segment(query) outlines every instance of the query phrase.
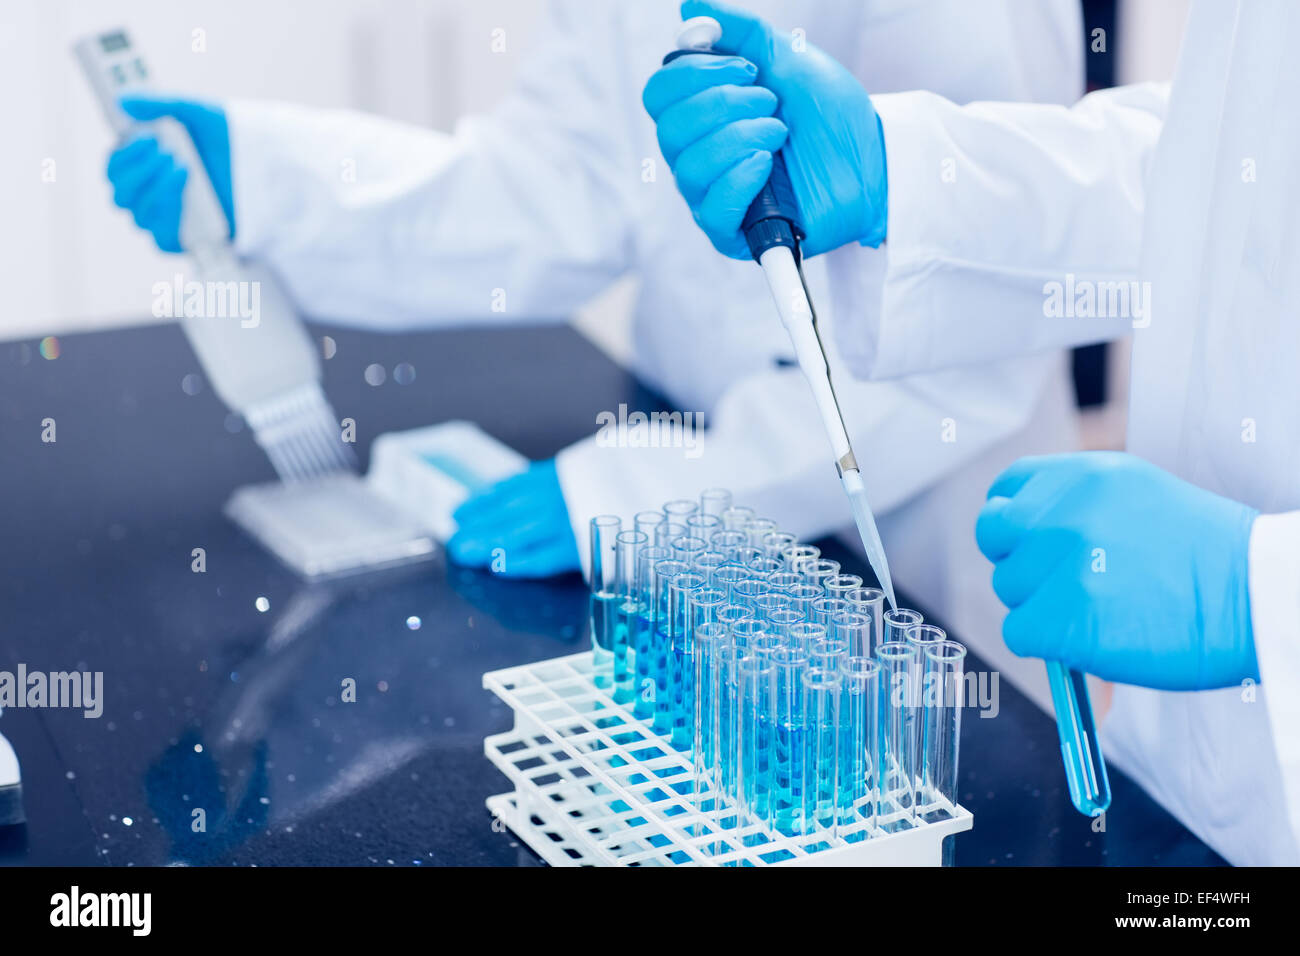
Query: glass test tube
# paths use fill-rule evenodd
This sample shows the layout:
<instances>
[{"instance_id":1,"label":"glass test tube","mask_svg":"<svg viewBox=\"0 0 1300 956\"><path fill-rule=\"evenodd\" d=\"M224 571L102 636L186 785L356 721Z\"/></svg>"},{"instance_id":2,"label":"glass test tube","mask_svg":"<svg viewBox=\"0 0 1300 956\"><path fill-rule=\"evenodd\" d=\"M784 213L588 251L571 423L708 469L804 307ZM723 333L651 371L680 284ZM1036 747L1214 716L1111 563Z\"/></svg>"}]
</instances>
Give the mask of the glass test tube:
<instances>
[{"instance_id":1,"label":"glass test tube","mask_svg":"<svg viewBox=\"0 0 1300 956\"><path fill-rule=\"evenodd\" d=\"M912 714L916 703L914 686L917 652L914 646L902 641L887 641L876 647L875 656L881 666L882 696L882 748L879 802L877 810L878 824L887 833L912 827L915 817L915 796L914 789L916 756L913 732L915 720Z\"/></svg>"},{"instance_id":2,"label":"glass test tube","mask_svg":"<svg viewBox=\"0 0 1300 956\"><path fill-rule=\"evenodd\" d=\"M849 843L869 838L875 825L877 801L877 779L880 755L881 665L876 661L863 656L851 656L841 670L843 683L841 700L843 753L841 769L839 820L841 834Z\"/></svg>"},{"instance_id":3,"label":"glass test tube","mask_svg":"<svg viewBox=\"0 0 1300 956\"><path fill-rule=\"evenodd\" d=\"M674 559L661 561L655 566L656 584L656 612L654 636L652 673L655 685L655 693L653 727L656 733L667 735L672 732L672 714L674 704L670 664L673 651L674 627L684 622L684 608L679 608L676 603L685 597L679 592L675 595L671 586L674 578L689 571L688 565Z\"/></svg>"},{"instance_id":4,"label":"glass test tube","mask_svg":"<svg viewBox=\"0 0 1300 956\"><path fill-rule=\"evenodd\" d=\"M925 658L924 668L926 687L921 701L925 729L922 756L922 784L918 799L926 819L941 819L953 814L957 805L958 766L961 714L964 703L964 663L967 649L959 643L947 640L922 645Z\"/></svg>"},{"instance_id":5,"label":"glass test tube","mask_svg":"<svg viewBox=\"0 0 1300 956\"><path fill-rule=\"evenodd\" d=\"M655 726L656 732L670 736L673 747L683 750L691 745L693 733L689 720L694 708L691 688L688 679L694 671L689 644L689 625L691 602L695 593L705 587L704 576L685 568L668 582L669 617L670 625L666 683L667 694L660 699L657 687Z\"/></svg>"},{"instance_id":6,"label":"glass test tube","mask_svg":"<svg viewBox=\"0 0 1300 956\"><path fill-rule=\"evenodd\" d=\"M756 516L752 508L733 505L722 512L724 527L728 530L744 532L748 540L746 529L749 521Z\"/></svg>"},{"instance_id":7,"label":"glass test tube","mask_svg":"<svg viewBox=\"0 0 1300 956\"><path fill-rule=\"evenodd\" d=\"M729 490L721 488L710 488L704 490L700 496L700 513L720 517L732 505L733 497Z\"/></svg>"},{"instance_id":8,"label":"glass test tube","mask_svg":"<svg viewBox=\"0 0 1300 956\"><path fill-rule=\"evenodd\" d=\"M825 579L822 583L828 597L847 600L847 594L862 587L863 580L859 575L839 573Z\"/></svg>"},{"instance_id":9,"label":"glass test tube","mask_svg":"<svg viewBox=\"0 0 1300 956\"><path fill-rule=\"evenodd\" d=\"M776 612L792 610L793 600L787 595L769 590L755 598L753 604L756 616L764 620L771 620L771 615Z\"/></svg>"},{"instance_id":10,"label":"glass test tube","mask_svg":"<svg viewBox=\"0 0 1300 956\"><path fill-rule=\"evenodd\" d=\"M772 634L765 622L752 618L737 621L731 625L731 634L733 642L739 649L744 650L748 649L755 639Z\"/></svg>"},{"instance_id":11,"label":"glass test tube","mask_svg":"<svg viewBox=\"0 0 1300 956\"><path fill-rule=\"evenodd\" d=\"M884 630L883 639L888 642L905 642L908 628L923 623L923 616L917 611L905 608L892 608L883 613Z\"/></svg>"},{"instance_id":12,"label":"glass test tube","mask_svg":"<svg viewBox=\"0 0 1300 956\"><path fill-rule=\"evenodd\" d=\"M698 503L690 499L675 499L664 503L661 510L670 522L684 525L686 520L689 516L697 513L699 509Z\"/></svg>"},{"instance_id":13,"label":"glass test tube","mask_svg":"<svg viewBox=\"0 0 1300 956\"><path fill-rule=\"evenodd\" d=\"M693 754L696 782L695 793L701 794L707 785L716 791L720 785L716 775L717 761L716 745L719 738L717 692L714 682L718 656L730 643L729 628L719 621L697 624L694 633L697 695L696 700L695 740Z\"/></svg>"},{"instance_id":14,"label":"glass test tube","mask_svg":"<svg viewBox=\"0 0 1300 956\"><path fill-rule=\"evenodd\" d=\"M737 623L754 619L753 609L729 603L717 612L716 619L726 625L730 633Z\"/></svg>"},{"instance_id":15,"label":"glass test tube","mask_svg":"<svg viewBox=\"0 0 1300 956\"><path fill-rule=\"evenodd\" d=\"M630 639L635 672L635 687L634 716L643 719L652 719L654 712L655 682L655 647L654 638L656 630L658 583L656 565L672 557L668 548L649 546L639 550L636 566L636 584L639 613L636 629Z\"/></svg>"},{"instance_id":16,"label":"glass test tube","mask_svg":"<svg viewBox=\"0 0 1300 956\"><path fill-rule=\"evenodd\" d=\"M838 614L849 610L848 602L835 598L823 597L812 601L809 613L809 618L814 621L825 625L829 628L831 618Z\"/></svg>"},{"instance_id":17,"label":"glass test tube","mask_svg":"<svg viewBox=\"0 0 1300 956\"><path fill-rule=\"evenodd\" d=\"M721 793L734 803L736 802L736 788L739 733L736 678L736 666L741 654L732 642L728 641L717 650L712 661L710 681L717 711L718 731L716 738L715 757L716 761L715 774Z\"/></svg>"},{"instance_id":18,"label":"glass test tube","mask_svg":"<svg viewBox=\"0 0 1300 956\"><path fill-rule=\"evenodd\" d=\"M764 536L759 545L768 557L782 561L784 566L783 554L787 549L796 546L798 542L797 536L788 532L774 531Z\"/></svg>"},{"instance_id":19,"label":"glass test tube","mask_svg":"<svg viewBox=\"0 0 1300 956\"><path fill-rule=\"evenodd\" d=\"M688 535L682 535L671 542L670 546L674 552L674 557L688 564L692 563L697 555L705 552L708 547L706 540Z\"/></svg>"},{"instance_id":20,"label":"glass test tube","mask_svg":"<svg viewBox=\"0 0 1300 956\"><path fill-rule=\"evenodd\" d=\"M766 580L774 591L789 592L795 587L803 584L802 576L797 573L786 570L777 570L767 575Z\"/></svg>"},{"instance_id":21,"label":"glass test tube","mask_svg":"<svg viewBox=\"0 0 1300 956\"><path fill-rule=\"evenodd\" d=\"M805 713L804 730L805 738L802 793L804 834L819 834L834 843L836 834L841 678L839 672L810 667L803 675Z\"/></svg>"},{"instance_id":22,"label":"glass test tube","mask_svg":"<svg viewBox=\"0 0 1300 956\"><path fill-rule=\"evenodd\" d=\"M732 602L755 609L757 615L756 599L771 592L770 586L764 580L753 578L734 582L731 588L731 596Z\"/></svg>"},{"instance_id":23,"label":"glass test tube","mask_svg":"<svg viewBox=\"0 0 1300 956\"><path fill-rule=\"evenodd\" d=\"M831 638L825 638L812 644L809 651L810 667L828 670L840 670L850 655L850 645L842 640Z\"/></svg>"},{"instance_id":24,"label":"glass test tube","mask_svg":"<svg viewBox=\"0 0 1300 956\"><path fill-rule=\"evenodd\" d=\"M661 511L649 510L638 512L634 517L634 529L647 534L651 542L655 542L656 530L666 519Z\"/></svg>"},{"instance_id":25,"label":"glass test tube","mask_svg":"<svg viewBox=\"0 0 1300 956\"><path fill-rule=\"evenodd\" d=\"M717 569L728 563L726 555L714 550L706 550L695 555L692 564L693 568L708 577L711 582Z\"/></svg>"},{"instance_id":26,"label":"glass test tube","mask_svg":"<svg viewBox=\"0 0 1300 956\"><path fill-rule=\"evenodd\" d=\"M617 537L621 530L621 520L618 516L602 515L590 519L590 619L593 655L593 679L596 687L612 689L615 634L618 616Z\"/></svg>"},{"instance_id":27,"label":"glass test tube","mask_svg":"<svg viewBox=\"0 0 1300 956\"><path fill-rule=\"evenodd\" d=\"M774 610L766 616L767 622L772 631L782 639L783 643L789 645L791 628L804 622L803 615L792 609Z\"/></svg>"},{"instance_id":28,"label":"glass test tube","mask_svg":"<svg viewBox=\"0 0 1300 956\"><path fill-rule=\"evenodd\" d=\"M777 649L771 656L774 695L773 780L772 784L774 825L779 832L789 837L803 833L803 764L805 752L805 712L803 674L808 670L808 658L802 649L787 646Z\"/></svg>"},{"instance_id":29,"label":"glass test tube","mask_svg":"<svg viewBox=\"0 0 1300 956\"><path fill-rule=\"evenodd\" d=\"M814 560L802 562L799 569L804 576L807 583L824 588L824 582L828 579L838 575L841 567L839 562L829 559L819 558Z\"/></svg>"},{"instance_id":30,"label":"glass test tube","mask_svg":"<svg viewBox=\"0 0 1300 956\"><path fill-rule=\"evenodd\" d=\"M869 656L871 652L871 619L867 615L848 610L833 614L829 622L829 632L833 638L843 641L848 646L850 656Z\"/></svg>"},{"instance_id":31,"label":"glass test tube","mask_svg":"<svg viewBox=\"0 0 1300 956\"><path fill-rule=\"evenodd\" d=\"M801 583L786 591L794 603L793 607L810 620L813 618L813 603L826 597L822 588L805 583Z\"/></svg>"},{"instance_id":32,"label":"glass test tube","mask_svg":"<svg viewBox=\"0 0 1300 956\"><path fill-rule=\"evenodd\" d=\"M761 556L755 558L748 563L747 567L753 572L759 575L765 579L769 578L772 574L783 570L784 566L780 561L766 556Z\"/></svg>"},{"instance_id":33,"label":"glass test tube","mask_svg":"<svg viewBox=\"0 0 1300 956\"><path fill-rule=\"evenodd\" d=\"M739 780L740 803L746 814L748 824L771 827L773 820L772 781L773 684L771 660L764 655L748 654L740 658L737 666L740 697L740 730L741 734ZM766 836L752 835L744 841L750 845L765 842Z\"/></svg>"},{"instance_id":34,"label":"glass test tube","mask_svg":"<svg viewBox=\"0 0 1300 956\"><path fill-rule=\"evenodd\" d=\"M814 645L828 636L828 631L825 625L810 621L804 621L790 626L787 636L787 644L792 647L800 648L805 654L809 653Z\"/></svg>"},{"instance_id":35,"label":"glass test tube","mask_svg":"<svg viewBox=\"0 0 1300 956\"><path fill-rule=\"evenodd\" d=\"M744 529L749 535L751 545L760 548L764 548L764 539L768 535L778 531L779 527L778 523L773 519L761 517L755 517L750 520Z\"/></svg>"},{"instance_id":36,"label":"glass test tube","mask_svg":"<svg viewBox=\"0 0 1300 956\"><path fill-rule=\"evenodd\" d=\"M762 549L749 545L743 545L732 550L731 554L734 561L748 569L757 561L763 558Z\"/></svg>"},{"instance_id":37,"label":"glass test tube","mask_svg":"<svg viewBox=\"0 0 1300 956\"><path fill-rule=\"evenodd\" d=\"M688 516L685 522L689 534L695 537L702 538L707 541L711 539L712 535L724 530L721 517L716 515L697 513Z\"/></svg>"},{"instance_id":38,"label":"glass test tube","mask_svg":"<svg viewBox=\"0 0 1300 956\"><path fill-rule=\"evenodd\" d=\"M729 560L734 560L735 551L748 545L748 537L743 531L733 530L721 530L713 533L710 537L710 548L728 555Z\"/></svg>"},{"instance_id":39,"label":"glass test tube","mask_svg":"<svg viewBox=\"0 0 1300 956\"><path fill-rule=\"evenodd\" d=\"M625 704L632 702L635 695L635 643L644 609L641 602L637 581L637 554L649 544L646 532L630 530L620 532L616 537L616 576L618 597L616 627L614 638L613 681L615 701Z\"/></svg>"},{"instance_id":40,"label":"glass test tube","mask_svg":"<svg viewBox=\"0 0 1300 956\"><path fill-rule=\"evenodd\" d=\"M788 570L801 573L803 565L808 562L817 560L820 556L820 549L811 545L795 545L785 549L780 556Z\"/></svg>"},{"instance_id":41,"label":"glass test tube","mask_svg":"<svg viewBox=\"0 0 1300 956\"><path fill-rule=\"evenodd\" d=\"M667 519L655 527L654 541L655 545L660 546L670 547L675 540L685 535L687 530L684 524Z\"/></svg>"},{"instance_id":42,"label":"glass test tube","mask_svg":"<svg viewBox=\"0 0 1300 956\"><path fill-rule=\"evenodd\" d=\"M874 648L884 640L884 623L883 618L885 599L884 592L878 588L864 587L846 593L843 597L851 606L854 612L864 614L871 618L870 643L862 653L868 656L874 652Z\"/></svg>"}]
</instances>

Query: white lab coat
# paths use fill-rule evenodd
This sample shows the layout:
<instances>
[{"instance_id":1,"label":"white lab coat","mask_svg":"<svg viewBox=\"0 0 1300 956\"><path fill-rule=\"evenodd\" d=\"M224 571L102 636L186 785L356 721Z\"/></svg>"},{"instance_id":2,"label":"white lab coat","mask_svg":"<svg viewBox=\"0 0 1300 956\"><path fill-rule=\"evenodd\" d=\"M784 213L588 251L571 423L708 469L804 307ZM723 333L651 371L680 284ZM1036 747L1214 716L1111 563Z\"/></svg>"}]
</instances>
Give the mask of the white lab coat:
<instances>
[{"instance_id":1,"label":"white lab coat","mask_svg":"<svg viewBox=\"0 0 1300 956\"><path fill-rule=\"evenodd\" d=\"M465 120L451 136L359 114L259 103L229 105L238 250L271 263L306 313L328 320L388 329L561 320L625 273L640 277L634 323L634 374L667 396L676 410L707 413L710 425L697 457L680 448L603 448L594 437L562 451L557 467L578 542L586 552L589 518L602 512L624 515L717 485L802 536L815 537L851 525L806 383L797 369L774 364L792 353L758 268L717 254L694 222L663 161L639 95L680 25L677 4L563 2L551 5L550 35L529 52L516 92L495 111ZM997 649L997 606L980 565L972 530L983 491L1002 463L1021 453L1073 447L1076 435L1063 355L1058 351L884 384L856 382L841 370L837 384L898 582L976 643ZM814 2L757 4L851 66L869 88L900 90L923 86L962 101L980 97L1070 103L1082 92L1082 30L1076 0L1021 5L1010 0L851 3ZM823 265L815 260L807 270L824 322L833 324ZM605 410L592 405L592 433Z\"/></svg>"},{"instance_id":2,"label":"white lab coat","mask_svg":"<svg viewBox=\"0 0 1300 956\"><path fill-rule=\"evenodd\" d=\"M1200 693L1168 693L1118 685L1102 737L1110 755L1224 857L1240 864L1300 864L1300 497L1300 320L1300 183L1294 169L1300 149L1300 5L1282 0L1198 3L1192 10L1173 87L1138 86L1091 94L1071 110L998 104L954 106L926 92L878 97L890 175L887 263L879 285L878 264L853 248L835 251L831 267L842 336L852 370L866 376L910 373L1125 334L1134 336L1128 450L1202 487L1262 509L1249 548L1249 589L1262 686ZM1120 318L1051 317L1044 305L1070 274L1077 299L1087 282L1149 282L1148 309ZM942 183L935 172L956 156L956 177ZM971 311L992 321L969 321Z\"/></svg>"}]
</instances>

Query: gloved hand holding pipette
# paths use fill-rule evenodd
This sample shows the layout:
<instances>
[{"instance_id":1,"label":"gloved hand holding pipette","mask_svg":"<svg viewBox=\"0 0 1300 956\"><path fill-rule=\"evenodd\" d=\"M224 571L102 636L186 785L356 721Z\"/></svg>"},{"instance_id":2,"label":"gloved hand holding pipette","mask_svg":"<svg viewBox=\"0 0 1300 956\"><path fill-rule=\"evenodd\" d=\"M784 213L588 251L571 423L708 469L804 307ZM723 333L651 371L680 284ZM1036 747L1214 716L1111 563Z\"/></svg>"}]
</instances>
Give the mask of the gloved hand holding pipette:
<instances>
[{"instance_id":1,"label":"gloved hand holding pipette","mask_svg":"<svg viewBox=\"0 0 1300 956\"><path fill-rule=\"evenodd\" d=\"M168 152L153 135L146 134L131 139L113 152L108 160L107 175L114 188L114 203L132 213L137 225L151 233L162 252L181 252L180 233L183 192L189 173L179 158ZM170 116L185 127L206 170L230 227L230 237L234 236L235 226L228 124L222 107L195 101L170 97L132 95L121 98L122 109L135 120L148 121Z\"/></svg>"},{"instance_id":2,"label":"gloved hand holding pipette","mask_svg":"<svg viewBox=\"0 0 1300 956\"><path fill-rule=\"evenodd\" d=\"M680 56L652 75L643 92L643 104L656 122L659 144L698 223L720 251L734 258L749 258L748 248L739 230L747 209L769 178L773 153L781 149L807 236L801 245L804 256L817 255L854 241L876 246L886 237L886 174L883 132L868 94L849 70L809 43L796 50L795 40L748 12L701 0L687 0L682 6L682 17L710 16L719 21L723 32L713 50L732 56Z\"/></svg>"}]
</instances>

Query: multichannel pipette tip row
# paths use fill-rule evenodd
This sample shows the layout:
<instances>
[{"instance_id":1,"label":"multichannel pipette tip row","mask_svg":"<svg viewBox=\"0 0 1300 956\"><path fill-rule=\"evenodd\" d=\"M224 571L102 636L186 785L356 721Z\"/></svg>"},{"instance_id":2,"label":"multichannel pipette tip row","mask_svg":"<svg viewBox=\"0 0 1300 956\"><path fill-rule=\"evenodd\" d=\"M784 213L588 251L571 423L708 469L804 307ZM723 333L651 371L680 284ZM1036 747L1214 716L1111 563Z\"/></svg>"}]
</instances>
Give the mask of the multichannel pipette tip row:
<instances>
[{"instance_id":1,"label":"multichannel pipette tip row","mask_svg":"<svg viewBox=\"0 0 1300 956\"><path fill-rule=\"evenodd\" d=\"M630 524L613 515L591 519L591 618L595 685L679 752L690 753L695 775L689 787L697 812L720 827L747 827L749 845L792 837L827 848L948 819L958 812L956 788L965 649L911 609L886 608L884 594L751 509L733 504L729 492L715 489L635 515Z\"/></svg>"}]
</instances>

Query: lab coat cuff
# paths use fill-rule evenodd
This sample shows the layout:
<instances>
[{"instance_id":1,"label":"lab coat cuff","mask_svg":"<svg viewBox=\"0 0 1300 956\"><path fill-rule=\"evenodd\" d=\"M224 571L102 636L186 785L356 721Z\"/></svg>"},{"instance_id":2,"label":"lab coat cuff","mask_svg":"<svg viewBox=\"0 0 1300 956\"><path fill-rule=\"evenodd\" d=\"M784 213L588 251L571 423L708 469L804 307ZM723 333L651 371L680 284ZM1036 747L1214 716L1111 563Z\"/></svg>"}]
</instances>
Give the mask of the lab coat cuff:
<instances>
[{"instance_id":1,"label":"lab coat cuff","mask_svg":"<svg viewBox=\"0 0 1300 956\"><path fill-rule=\"evenodd\" d=\"M292 174L281 161L286 141L293 143L293 108L266 102L233 100L224 104L229 130L232 177L232 189L236 228L234 243L237 254L243 257L256 257L264 254L273 239L277 225L291 220L291 211L301 188L302 171Z\"/></svg>"},{"instance_id":2,"label":"lab coat cuff","mask_svg":"<svg viewBox=\"0 0 1300 956\"><path fill-rule=\"evenodd\" d=\"M1287 797L1293 831L1300 841L1300 716L1300 510L1286 513L1259 516L1254 523L1249 544L1249 585L1253 633L1264 698Z\"/></svg>"}]
</instances>

